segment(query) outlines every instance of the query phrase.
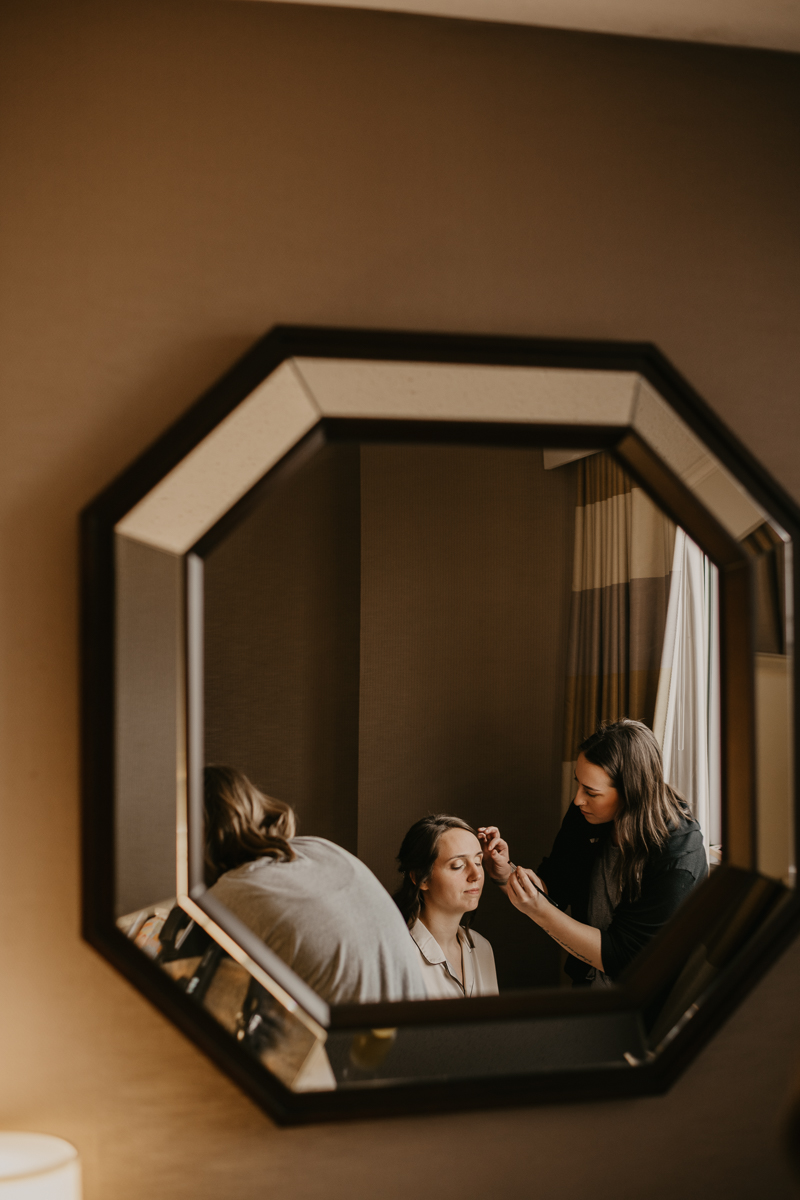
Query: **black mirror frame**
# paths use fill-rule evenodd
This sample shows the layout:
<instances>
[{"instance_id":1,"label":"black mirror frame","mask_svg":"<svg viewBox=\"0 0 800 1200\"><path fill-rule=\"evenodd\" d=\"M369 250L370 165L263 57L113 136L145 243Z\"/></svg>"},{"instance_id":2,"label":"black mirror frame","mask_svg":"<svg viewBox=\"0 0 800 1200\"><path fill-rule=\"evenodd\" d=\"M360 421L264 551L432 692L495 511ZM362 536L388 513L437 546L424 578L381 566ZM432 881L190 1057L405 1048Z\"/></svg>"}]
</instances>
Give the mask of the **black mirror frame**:
<instances>
[{"instance_id":1,"label":"black mirror frame","mask_svg":"<svg viewBox=\"0 0 800 1200\"><path fill-rule=\"evenodd\" d=\"M787 891L770 920L747 943L690 1020L684 1020L658 1054L627 1069L599 1068L524 1076L415 1083L358 1091L294 1093L280 1083L121 933L114 921L114 528L118 521L280 364L293 356L638 372L797 544L800 534L800 510L653 346L642 344L278 327L265 336L193 407L84 511L81 523L82 611L83 936L272 1116L284 1123L656 1093L668 1088L800 928L800 895ZM751 568L739 545L629 427L543 426L473 422L324 418L287 457L308 452L328 440L458 441L472 444L594 446L610 450L668 514L681 525L719 567L723 721L723 784L726 794L726 863L697 891L630 970L619 989L608 993L544 991L462 1002L438 1001L332 1009L330 1030L407 1025L641 1011L685 959L700 930L754 880L755 830ZM226 926L205 901L197 834L201 827L202 713L201 609L202 557L236 513L233 509L186 554L189 891L192 901ZM279 463L236 507L241 512L281 469ZM800 706L794 701L794 747L800 747ZM795 839L800 831L800 790L795 777ZM800 565L793 556L793 585L798 595ZM800 697L798 665L794 662L793 696Z\"/></svg>"}]
</instances>

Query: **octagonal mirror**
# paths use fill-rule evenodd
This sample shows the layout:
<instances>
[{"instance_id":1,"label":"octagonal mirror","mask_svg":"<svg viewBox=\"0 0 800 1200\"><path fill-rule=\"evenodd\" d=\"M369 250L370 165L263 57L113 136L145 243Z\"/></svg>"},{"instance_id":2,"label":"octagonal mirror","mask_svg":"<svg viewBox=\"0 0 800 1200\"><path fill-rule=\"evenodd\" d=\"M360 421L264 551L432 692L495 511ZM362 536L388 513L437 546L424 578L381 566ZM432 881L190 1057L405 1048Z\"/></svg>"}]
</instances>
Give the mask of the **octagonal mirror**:
<instances>
[{"instance_id":1,"label":"octagonal mirror","mask_svg":"<svg viewBox=\"0 0 800 1200\"><path fill-rule=\"evenodd\" d=\"M268 335L83 514L84 801L84 935L279 1121L663 1091L797 929L793 617L795 506L654 349L648 346L278 328ZM638 746L658 776L648 801L630 773ZM611 744L628 746L620 768L602 755ZM646 823L657 795L664 827Z\"/></svg>"}]
</instances>

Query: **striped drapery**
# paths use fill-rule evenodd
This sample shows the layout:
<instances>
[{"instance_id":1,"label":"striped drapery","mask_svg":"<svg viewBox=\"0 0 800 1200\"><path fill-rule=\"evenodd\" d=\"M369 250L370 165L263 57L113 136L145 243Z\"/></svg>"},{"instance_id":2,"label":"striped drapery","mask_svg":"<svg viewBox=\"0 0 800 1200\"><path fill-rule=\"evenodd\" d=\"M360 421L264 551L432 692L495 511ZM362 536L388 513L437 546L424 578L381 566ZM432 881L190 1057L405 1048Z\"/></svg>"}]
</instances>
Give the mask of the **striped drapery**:
<instances>
[{"instance_id":1,"label":"striped drapery","mask_svg":"<svg viewBox=\"0 0 800 1200\"><path fill-rule=\"evenodd\" d=\"M676 528L612 458L601 452L578 463L578 492L568 658L562 800L565 809L574 795L573 774L578 745L603 722L627 716L653 724L659 680Z\"/></svg>"}]
</instances>

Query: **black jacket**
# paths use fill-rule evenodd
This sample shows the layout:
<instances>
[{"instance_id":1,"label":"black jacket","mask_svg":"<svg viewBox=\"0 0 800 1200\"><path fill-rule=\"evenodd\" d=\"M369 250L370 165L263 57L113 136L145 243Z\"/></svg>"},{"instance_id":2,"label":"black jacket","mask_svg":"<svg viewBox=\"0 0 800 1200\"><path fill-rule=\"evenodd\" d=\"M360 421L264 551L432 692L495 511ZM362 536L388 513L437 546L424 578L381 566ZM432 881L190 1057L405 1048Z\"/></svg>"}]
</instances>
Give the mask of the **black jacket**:
<instances>
[{"instance_id":1,"label":"black jacket","mask_svg":"<svg viewBox=\"0 0 800 1200\"><path fill-rule=\"evenodd\" d=\"M671 834L665 845L644 867L640 897L635 902L624 896L615 910L609 929L601 932L601 954L604 972L614 980L673 914L693 886L707 875L707 862L699 825L693 817L686 817ZM546 884L549 893L562 910L569 906L573 918L587 925L590 876L593 864L614 824L591 825L573 803L565 816L550 853L540 864L537 873ZM583 983L589 970L587 964L569 955L564 968L576 984Z\"/></svg>"}]
</instances>

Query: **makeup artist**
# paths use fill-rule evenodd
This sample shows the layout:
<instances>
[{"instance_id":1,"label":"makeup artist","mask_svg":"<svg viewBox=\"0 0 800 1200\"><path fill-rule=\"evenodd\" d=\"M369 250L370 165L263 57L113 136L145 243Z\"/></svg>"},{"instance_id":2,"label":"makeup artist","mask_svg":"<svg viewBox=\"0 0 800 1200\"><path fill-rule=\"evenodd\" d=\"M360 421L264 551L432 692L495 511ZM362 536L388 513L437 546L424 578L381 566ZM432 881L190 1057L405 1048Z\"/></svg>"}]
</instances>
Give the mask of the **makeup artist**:
<instances>
[{"instance_id":1,"label":"makeup artist","mask_svg":"<svg viewBox=\"0 0 800 1200\"><path fill-rule=\"evenodd\" d=\"M651 730L641 722L625 719L602 726L580 745L575 773L578 789L549 854L535 872L511 863L508 846L495 825L479 829L487 873L505 890L511 902L568 952L565 968L576 986L604 987L612 985L636 955L667 922L693 886L707 875L707 862L700 828L682 797L664 781L660 748Z\"/></svg>"}]
</instances>

